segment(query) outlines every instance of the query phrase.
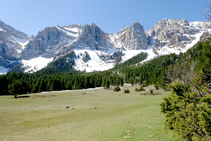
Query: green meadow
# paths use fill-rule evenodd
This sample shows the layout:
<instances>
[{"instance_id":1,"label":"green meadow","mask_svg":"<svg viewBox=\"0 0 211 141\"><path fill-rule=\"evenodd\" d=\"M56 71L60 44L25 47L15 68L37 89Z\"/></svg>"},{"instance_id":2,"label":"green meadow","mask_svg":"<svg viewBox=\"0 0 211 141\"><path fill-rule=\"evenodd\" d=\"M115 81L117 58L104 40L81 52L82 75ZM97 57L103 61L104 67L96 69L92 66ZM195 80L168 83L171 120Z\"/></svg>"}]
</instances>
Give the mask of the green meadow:
<instances>
[{"instance_id":1,"label":"green meadow","mask_svg":"<svg viewBox=\"0 0 211 141\"><path fill-rule=\"evenodd\" d=\"M119 92L115 92L111 90L102 89L88 90L83 90L60 92L41 93L25 95L20 95L25 97L14 99L13 96L0 96L0 141L59 141L122 141L126 140L137 141L181 141L176 134L171 131L165 129L164 126L165 118L160 112L160 108L159 104L162 102L162 98L170 93L168 92L163 92L163 95L148 96L146 95L140 95L140 92L135 92L135 87L127 86L124 87L130 89L130 93L128 94L123 93L123 90ZM98 109L94 109L95 106Z\"/></svg>"}]
</instances>

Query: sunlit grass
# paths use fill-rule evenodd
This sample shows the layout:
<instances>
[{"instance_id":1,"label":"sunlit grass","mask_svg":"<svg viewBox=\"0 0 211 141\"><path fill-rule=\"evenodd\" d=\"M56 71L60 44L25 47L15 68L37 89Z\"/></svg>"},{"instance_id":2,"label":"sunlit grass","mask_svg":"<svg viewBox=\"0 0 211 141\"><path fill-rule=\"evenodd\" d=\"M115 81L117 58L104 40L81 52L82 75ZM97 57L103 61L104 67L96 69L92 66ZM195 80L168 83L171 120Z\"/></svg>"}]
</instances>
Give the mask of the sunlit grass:
<instances>
[{"instance_id":1,"label":"sunlit grass","mask_svg":"<svg viewBox=\"0 0 211 141\"><path fill-rule=\"evenodd\" d=\"M96 90L74 91L68 92L57 92L29 95L29 98L21 98L15 99L11 96L4 96L0 97L0 140L18 140L22 141L25 140L29 141L38 140L60 140L83 141L118 141L123 140L146 141L155 141L159 140L174 141L179 140L173 132L164 129L165 118L160 112L160 108L159 104L162 102L162 98L168 94L166 91L163 95L149 96L142 96L139 92L135 92L135 88L127 86L130 90L129 94L123 93L123 90L119 92L115 92L111 90L106 90L102 89ZM97 109L90 109L90 107L97 107ZM125 140L124 136L128 136L129 138ZM69 105L69 109L65 108ZM125 132L129 130L129 133Z\"/></svg>"}]
</instances>

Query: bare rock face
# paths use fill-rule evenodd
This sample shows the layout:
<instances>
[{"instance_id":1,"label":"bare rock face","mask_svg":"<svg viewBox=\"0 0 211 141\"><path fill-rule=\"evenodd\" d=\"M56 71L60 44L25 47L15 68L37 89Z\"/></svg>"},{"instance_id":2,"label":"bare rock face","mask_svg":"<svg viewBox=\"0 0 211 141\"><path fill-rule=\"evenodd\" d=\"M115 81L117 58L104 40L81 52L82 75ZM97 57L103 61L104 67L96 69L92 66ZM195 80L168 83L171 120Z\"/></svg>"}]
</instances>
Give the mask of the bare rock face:
<instances>
[{"instance_id":1,"label":"bare rock face","mask_svg":"<svg viewBox=\"0 0 211 141\"><path fill-rule=\"evenodd\" d=\"M75 49L89 49L101 51L106 51L109 49L114 47L111 40L108 35L108 34L102 31L98 26L93 23L94 24L89 25L87 24L83 26L81 26L80 31L78 34L77 38L70 44L65 45L60 48L58 52L56 52L54 56L55 56L56 59L56 56L64 55L69 52Z\"/></svg>"},{"instance_id":2,"label":"bare rock face","mask_svg":"<svg viewBox=\"0 0 211 141\"><path fill-rule=\"evenodd\" d=\"M89 61L90 59L91 61L91 59L88 53L87 54L86 50L82 57L82 59L85 63Z\"/></svg>"},{"instance_id":3,"label":"bare rock face","mask_svg":"<svg viewBox=\"0 0 211 141\"><path fill-rule=\"evenodd\" d=\"M162 47L167 45L167 43L163 42L165 43L154 43L152 47L155 48L162 48Z\"/></svg>"},{"instance_id":4,"label":"bare rock face","mask_svg":"<svg viewBox=\"0 0 211 141\"><path fill-rule=\"evenodd\" d=\"M139 23L135 23L119 32L113 35L118 38L112 38L106 33L101 30L98 26L94 24L88 25L89 24L82 26L77 24L64 26L56 26L48 27L38 33L37 36L32 36L28 42L24 47L16 42L9 46L10 41L6 40L7 34L0 34L0 40L2 37L2 42L0 42L2 48L0 48L0 55L4 56L8 56L10 53L10 59L14 58L27 60L41 56L45 58L49 58L53 57L56 59L76 49L80 49L89 48L100 51L105 51L112 48L119 47L120 43L122 45L120 47L124 47L131 50L138 49L147 49L147 41L143 26ZM29 39L28 35L20 32L13 34L14 38ZM13 49L8 47L13 46ZM10 33L8 30L6 33Z\"/></svg>"},{"instance_id":5,"label":"bare rock face","mask_svg":"<svg viewBox=\"0 0 211 141\"><path fill-rule=\"evenodd\" d=\"M117 34L110 35L110 38L114 41L115 45L119 47L123 47L132 50L143 49L147 49L147 38L143 27L140 23L136 22L137 23L134 23L130 26L116 33Z\"/></svg>"},{"instance_id":6,"label":"bare rock face","mask_svg":"<svg viewBox=\"0 0 211 141\"><path fill-rule=\"evenodd\" d=\"M102 31L98 26L93 23L90 25L86 24L86 26L85 24L82 30L81 35L78 40L78 42L82 42L81 43L86 45L87 46L91 47L91 49L101 50L102 49L104 50L108 48L108 47L112 47L112 43L111 45L110 40L108 37L108 34Z\"/></svg>"},{"instance_id":7,"label":"bare rock face","mask_svg":"<svg viewBox=\"0 0 211 141\"><path fill-rule=\"evenodd\" d=\"M6 35L10 35L11 37L11 35L17 38L22 39L26 39L30 37L26 34L18 30L17 30L10 26L1 21L0 22L0 30L1 28L0 32L4 32L8 34Z\"/></svg>"},{"instance_id":8,"label":"bare rock face","mask_svg":"<svg viewBox=\"0 0 211 141\"><path fill-rule=\"evenodd\" d=\"M193 28L185 19L181 20L175 20L167 19L163 19L163 20L159 22L153 26L152 30L146 32L148 40L149 44L153 42L153 39L156 39L157 42L155 46L162 46L163 42L168 43L167 45L171 47L185 47L186 42L187 43L191 43L195 38L189 35L193 35L200 32L201 31L197 28ZM160 45L157 44L162 44Z\"/></svg>"},{"instance_id":9,"label":"bare rock face","mask_svg":"<svg viewBox=\"0 0 211 141\"><path fill-rule=\"evenodd\" d=\"M12 68L17 65L20 63L17 61L12 61L12 62L8 60L3 59L5 58L0 57L0 66L7 68Z\"/></svg>"},{"instance_id":10,"label":"bare rock face","mask_svg":"<svg viewBox=\"0 0 211 141\"><path fill-rule=\"evenodd\" d=\"M154 26L153 27L151 31L148 36L152 36L157 37L158 40L162 41L167 40L171 38L171 36L175 35L176 33L181 34L193 34L200 31L196 30L198 29L193 29L189 27L189 22L188 24L187 20L177 20L165 19L159 22Z\"/></svg>"},{"instance_id":11,"label":"bare rock face","mask_svg":"<svg viewBox=\"0 0 211 141\"><path fill-rule=\"evenodd\" d=\"M169 43L169 45L174 45L182 41L180 36L179 36L175 34L176 35L171 36Z\"/></svg>"},{"instance_id":12,"label":"bare rock face","mask_svg":"<svg viewBox=\"0 0 211 141\"><path fill-rule=\"evenodd\" d=\"M205 32L205 34L204 32L200 38L200 40L201 42L206 41L211 39L211 34L209 32Z\"/></svg>"},{"instance_id":13,"label":"bare rock face","mask_svg":"<svg viewBox=\"0 0 211 141\"><path fill-rule=\"evenodd\" d=\"M57 45L59 42L59 41L63 35L62 35L63 33L59 31L56 27L50 27L46 28L42 31L37 33L39 34L32 40L30 40L25 49L22 53L21 56L22 59L29 59L33 57L38 57L38 56L43 54L47 51L49 53L47 50L52 48L53 45ZM48 55L51 56L51 53Z\"/></svg>"},{"instance_id":14,"label":"bare rock face","mask_svg":"<svg viewBox=\"0 0 211 141\"><path fill-rule=\"evenodd\" d=\"M23 48L23 47L22 43L30 39L28 35L24 33L17 30L1 21L0 22L0 66L7 68L10 68L16 65L17 65L19 57L20 57L20 53Z\"/></svg>"},{"instance_id":15,"label":"bare rock face","mask_svg":"<svg viewBox=\"0 0 211 141\"><path fill-rule=\"evenodd\" d=\"M50 27L48 27L38 33L37 37L36 35L32 40L30 40L26 47L22 52L21 57L21 59L30 59L33 57L37 57L41 55L42 56L46 58L50 58L54 56L56 52L60 50L63 46L68 46L66 45L70 44L76 40L79 35L79 32L82 27L81 25L72 25L68 26L60 26L54 27L56 26Z\"/></svg>"},{"instance_id":16,"label":"bare rock face","mask_svg":"<svg viewBox=\"0 0 211 141\"><path fill-rule=\"evenodd\" d=\"M0 56L8 60L15 60L16 59L16 55L19 53L13 48L8 47L6 43L5 42L1 42L3 43L0 43Z\"/></svg>"},{"instance_id":17,"label":"bare rock face","mask_svg":"<svg viewBox=\"0 0 211 141\"><path fill-rule=\"evenodd\" d=\"M1 21L0 22L0 56L4 57L6 59L12 60L16 60L20 55L18 51L22 49L22 45L19 43L23 40L29 40L29 36L26 34L17 30Z\"/></svg>"}]
</instances>

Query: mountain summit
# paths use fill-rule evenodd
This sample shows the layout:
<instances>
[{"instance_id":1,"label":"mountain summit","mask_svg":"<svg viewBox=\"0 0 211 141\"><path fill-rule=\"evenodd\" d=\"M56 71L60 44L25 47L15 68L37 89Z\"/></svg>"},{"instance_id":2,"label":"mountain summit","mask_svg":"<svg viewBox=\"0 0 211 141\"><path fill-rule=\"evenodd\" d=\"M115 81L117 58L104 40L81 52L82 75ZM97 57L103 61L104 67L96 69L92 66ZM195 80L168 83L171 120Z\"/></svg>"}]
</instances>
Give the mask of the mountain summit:
<instances>
[{"instance_id":1,"label":"mountain summit","mask_svg":"<svg viewBox=\"0 0 211 141\"><path fill-rule=\"evenodd\" d=\"M92 23L91 25L87 24L83 26L79 24L76 24L64 26L57 26L47 27L38 33L36 36L30 37L26 34L17 30L10 26L0 21L0 73L4 73L18 65L22 72L33 72L41 69L51 62L55 62L59 58L63 57L67 60L69 59L63 56L70 54L75 55L71 57L72 61L71 69L90 72L91 71L107 70L113 67L117 63L121 63L127 60L141 52L147 52L148 56L145 61L157 56L165 54L184 52L195 44L199 40L201 35L206 32L209 32L211 28L211 24L207 22L189 22L186 20L181 20L163 19L154 25L152 29L145 31L144 28L140 23L136 22L114 34L109 34L101 30L96 24Z\"/></svg>"},{"instance_id":2,"label":"mountain summit","mask_svg":"<svg viewBox=\"0 0 211 141\"><path fill-rule=\"evenodd\" d=\"M110 37L114 43L116 47L122 47L126 48L130 50L145 49L149 48L148 47L147 44L146 35L144 29L144 28L140 23L136 22L131 25L132 26L127 27L120 31L110 36Z\"/></svg>"}]
</instances>

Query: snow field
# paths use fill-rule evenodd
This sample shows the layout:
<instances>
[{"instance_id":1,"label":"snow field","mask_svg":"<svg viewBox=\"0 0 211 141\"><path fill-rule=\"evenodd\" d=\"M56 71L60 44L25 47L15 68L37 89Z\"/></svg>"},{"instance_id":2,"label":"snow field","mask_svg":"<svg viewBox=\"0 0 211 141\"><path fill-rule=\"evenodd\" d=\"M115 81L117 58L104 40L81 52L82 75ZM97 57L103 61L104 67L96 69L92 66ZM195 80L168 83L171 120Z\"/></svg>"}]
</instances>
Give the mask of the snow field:
<instances>
[{"instance_id":1,"label":"snow field","mask_svg":"<svg viewBox=\"0 0 211 141\"><path fill-rule=\"evenodd\" d=\"M53 58L48 58L40 57L36 57L38 58L34 58L29 60L22 60L21 62L24 66L25 67L29 66L30 67L26 69L25 72L29 72L33 71L31 72L37 71L47 66L47 64L53 61Z\"/></svg>"}]
</instances>

